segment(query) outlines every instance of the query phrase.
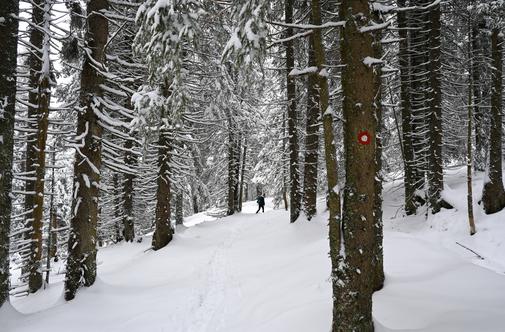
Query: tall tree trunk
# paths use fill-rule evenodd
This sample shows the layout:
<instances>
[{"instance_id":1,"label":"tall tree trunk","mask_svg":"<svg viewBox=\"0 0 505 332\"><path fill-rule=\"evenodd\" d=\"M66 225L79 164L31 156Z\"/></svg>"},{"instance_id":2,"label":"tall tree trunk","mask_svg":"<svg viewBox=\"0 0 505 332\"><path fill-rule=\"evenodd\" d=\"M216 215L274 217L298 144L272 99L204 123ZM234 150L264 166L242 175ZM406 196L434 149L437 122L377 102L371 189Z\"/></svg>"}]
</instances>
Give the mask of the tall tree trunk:
<instances>
[{"instance_id":1,"label":"tall tree trunk","mask_svg":"<svg viewBox=\"0 0 505 332\"><path fill-rule=\"evenodd\" d=\"M202 171L202 167L198 151L195 147L192 150L193 158L193 162L195 170L195 177L191 183L191 187L192 203L193 213L196 213L195 214L200 212L199 199L198 199L201 192L200 188L200 184L198 181L199 178L201 178Z\"/></svg>"},{"instance_id":2,"label":"tall tree trunk","mask_svg":"<svg viewBox=\"0 0 505 332\"><path fill-rule=\"evenodd\" d=\"M227 200L228 206L227 215L232 215L235 211L235 151L235 139L234 130L235 130L232 117L231 110L228 116L228 191Z\"/></svg>"},{"instance_id":3,"label":"tall tree trunk","mask_svg":"<svg viewBox=\"0 0 505 332\"><path fill-rule=\"evenodd\" d=\"M479 23L474 21L473 20L471 28L471 49L472 53L469 55L472 60L472 64L471 68L472 74L472 84L471 84L473 96L473 117L475 120L474 128L475 134L475 161L474 166L476 171L485 171L485 146L483 110L481 107L482 97L481 87L479 82L481 81L481 69L482 53L479 40L480 34Z\"/></svg>"},{"instance_id":4,"label":"tall tree trunk","mask_svg":"<svg viewBox=\"0 0 505 332\"><path fill-rule=\"evenodd\" d=\"M476 45L473 42L468 44L468 55L470 62L470 72L468 76L468 80L469 84L468 89L467 122L468 120L467 129L467 198L467 211L470 231L470 235L474 235L476 232L473 210L473 200L472 177L472 121L473 117L472 110L474 109L472 97L475 89L473 80L475 76L473 70L475 69L473 61L473 50ZM471 17L469 17L470 38L472 38L473 34Z\"/></svg>"},{"instance_id":5,"label":"tall tree trunk","mask_svg":"<svg viewBox=\"0 0 505 332\"><path fill-rule=\"evenodd\" d=\"M176 225L183 225L183 218L184 220L183 211L183 193L181 189L178 189L176 196Z\"/></svg>"},{"instance_id":6,"label":"tall tree trunk","mask_svg":"<svg viewBox=\"0 0 505 332\"><path fill-rule=\"evenodd\" d=\"M18 34L18 24L19 0L10 0L8 1L0 1L0 16L6 20L0 26L0 60L0 104L0 308L9 298L9 249L10 241L9 237L11 221L12 199L11 200L14 132L16 89L17 48Z\"/></svg>"},{"instance_id":7,"label":"tall tree trunk","mask_svg":"<svg viewBox=\"0 0 505 332\"><path fill-rule=\"evenodd\" d=\"M133 242L135 235L134 227L133 208L133 196L135 175L129 173L124 175L123 198L123 205L124 213L122 222L123 224L123 236L126 242ZM125 143L125 147L126 151L124 159L125 163L129 169L133 169L137 162L137 160L133 152L133 139L128 139Z\"/></svg>"},{"instance_id":8,"label":"tall tree trunk","mask_svg":"<svg viewBox=\"0 0 505 332\"><path fill-rule=\"evenodd\" d=\"M44 201L45 153L48 125L50 94L50 65L49 61L50 43L49 33L51 16L50 17L51 4L46 0L35 0L32 7L32 22L35 27L31 29L30 42L32 46L30 60L30 82L29 103L29 121L33 121L35 132L34 142L30 137L27 143L27 169L30 173L30 181L26 183L29 188L25 207L27 211L32 211L29 215L30 233L30 255L28 263L29 276L28 281L29 292L33 293L42 287L43 276L41 271L42 249L42 236Z\"/></svg>"},{"instance_id":9,"label":"tall tree trunk","mask_svg":"<svg viewBox=\"0 0 505 332\"><path fill-rule=\"evenodd\" d=\"M342 259L341 254L341 238L340 193L338 186L338 174L337 157L333 127L333 113L329 104L329 91L325 66L326 62L321 30L316 28L313 33L313 37L312 41L313 45L315 63L318 69L319 90L321 115L323 123L324 146L325 152L325 162L327 174L327 188L329 197L328 201L329 217L329 235L330 255L332 266L333 309L333 331L337 331L341 320L339 307L342 305L338 297L341 292L341 285L340 280L342 271L340 270ZM321 25L321 5L319 0L311 0L311 22L316 25Z\"/></svg>"},{"instance_id":10,"label":"tall tree trunk","mask_svg":"<svg viewBox=\"0 0 505 332\"><path fill-rule=\"evenodd\" d=\"M493 87L491 101L491 117L490 142L489 162L487 174L484 184L482 201L486 214L491 214L502 210L505 206L505 193L502 178L502 102L503 80L503 52L502 48L503 42L503 36L501 32L498 28L494 28L491 33L492 65L492 83Z\"/></svg>"},{"instance_id":11,"label":"tall tree trunk","mask_svg":"<svg viewBox=\"0 0 505 332\"><path fill-rule=\"evenodd\" d=\"M383 127L382 110L382 89L381 68L378 67L374 69L374 99L372 103L372 110L375 110L375 119L376 123L375 132L376 143L375 150L375 170L374 183L375 187L374 208L373 217L374 215L374 223L373 228L374 234L370 234L373 238L372 265L373 281L374 279L373 290L376 291L382 289L384 285L385 278L383 264L383 228L382 193L383 188L382 163L382 131ZM383 35L380 29L373 34L373 43L374 57L380 58L382 54L382 47L381 40ZM374 22L383 22L379 12L372 12Z\"/></svg>"},{"instance_id":12,"label":"tall tree trunk","mask_svg":"<svg viewBox=\"0 0 505 332\"><path fill-rule=\"evenodd\" d=\"M239 210L237 211L242 211L242 207L244 191L245 170L246 166L247 146L247 140L245 139L244 141L242 155L242 163L241 168L240 183L239 196L239 200L238 204Z\"/></svg>"},{"instance_id":13,"label":"tall tree trunk","mask_svg":"<svg viewBox=\"0 0 505 332\"><path fill-rule=\"evenodd\" d=\"M242 146L241 148L242 140L241 138L242 134L239 134L234 143L234 178L235 176L234 183L234 208L235 212L240 212L239 198L240 194L240 174L241 162L240 164Z\"/></svg>"},{"instance_id":14,"label":"tall tree trunk","mask_svg":"<svg viewBox=\"0 0 505 332\"><path fill-rule=\"evenodd\" d=\"M340 43L341 57L345 66L342 71L344 130L344 139L346 163L346 184L344 192L344 203L342 221L342 239L343 255L340 279L339 291L336 295L337 306L333 326L333 331L373 331L372 306L372 294L376 284L376 263L374 259L377 243L375 227L381 227L380 219L374 216L380 199L377 195L379 190L375 178L380 166L377 162L377 131L380 112L380 67L374 62L381 58L373 42L379 42L380 38L374 39L374 32L360 32L362 28L373 24L374 20L370 10L370 1L343 0L340 9L340 20L345 22Z\"/></svg>"},{"instance_id":15,"label":"tall tree trunk","mask_svg":"<svg viewBox=\"0 0 505 332\"><path fill-rule=\"evenodd\" d=\"M121 198L120 177L119 179L120 174L118 172L114 172L113 177L113 189L112 187L114 198L113 197L114 215L114 219L115 237L114 242L117 243L121 242L123 238L122 239L121 220Z\"/></svg>"},{"instance_id":16,"label":"tall tree trunk","mask_svg":"<svg viewBox=\"0 0 505 332\"><path fill-rule=\"evenodd\" d=\"M293 40L285 41L286 55L286 79L288 127L289 146L290 194L290 222L293 223L298 219L300 212L301 199L299 187L299 159L298 161L299 148L297 126L296 101L296 84L294 76L290 76L290 72L294 69L295 61L293 44ZM293 24L293 10L294 0L285 0L285 24ZM287 26L286 31L286 37L288 38L293 35L293 28Z\"/></svg>"},{"instance_id":17,"label":"tall tree trunk","mask_svg":"<svg viewBox=\"0 0 505 332\"><path fill-rule=\"evenodd\" d=\"M49 222L48 241L48 259L52 258L57 262L57 246L58 242L56 230L58 227L57 216L54 199L55 195L56 178L55 177L56 151L56 144L53 147L51 162L52 169L51 173L51 193L49 210L50 218ZM48 279L48 276L45 278Z\"/></svg>"},{"instance_id":18,"label":"tall tree trunk","mask_svg":"<svg viewBox=\"0 0 505 332\"><path fill-rule=\"evenodd\" d=\"M411 88L410 93L411 125L411 138L413 153L413 177L412 182L415 202L419 204L425 204L425 183L426 171L429 165L428 160L428 147L429 142L426 133L429 132L429 122L427 118L427 105L429 85L429 78L427 65L429 61L429 52L428 48L429 34L430 30L426 28L426 22L428 19L426 9L411 11L408 16L409 37L410 73ZM425 7L431 3L431 0L412 0L409 5Z\"/></svg>"},{"instance_id":19,"label":"tall tree trunk","mask_svg":"<svg viewBox=\"0 0 505 332\"><path fill-rule=\"evenodd\" d=\"M319 106L320 102L318 80L317 74L309 74L307 81L307 95L306 126L304 169L304 180L303 193L304 211L309 221L316 213L317 182L318 178L319 136L319 117L321 113ZM314 54L312 37L310 37L309 54L309 66L315 66Z\"/></svg>"},{"instance_id":20,"label":"tall tree trunk","mask_svg":"<svg viewBox=\"0 0 505 332\"><path fill-rule=\"evenodd\" d=\"M74 192L72 206L73 215L70 222L69 249L65 285L65 297L67 301L73 299L79 287L92 285L96 278L96 246L98 211L98 200L100 180L102 128L99 124L97 116L93 109L102 107L97 97L101 97L103 93L101 85L105 79L99 71L105 71L105 47L108 37L108 20L99 12L108 9L109 5L107 0L90 0L87 4L87 30L85 38L85 46L89 51L89 55L85 58L81 75L80 105L83 110L78 114L77 127L77 139L74 170Z\"/></svg>"},{"instance_id":21,"label":"tall tree trunk","mask_svg":"<svg viewBox=\"0 0 505 332\"><path fill-rule=\"evenodd\" d=\"M442 110L441 71L441 40L440 3L432 5L429 10L427 23L425 27L429 29L429 63L428 67L429 71L429 80L430 88L428 93L429 107L429 125L430 129L429 148L429 197L432 213L438 213L443 205L441 195L444 187L443 182L442 147Z\"/></svg>"},{"instance_id":22,"label":"tall tree trunk","mask_svg":"<svg viewBox=\"0 0 505 332\"><path fill-rule=\"evenodd\" d=\"M170 165L171 161L172 143L168 126L170 122L168 110L162 105L161 112L162 126L160 129L158 146L158 164L159 172L157 180L157 189L156 198L157 196L155 223L155 230L153 235L152 244L153 249L156 250L163 248L172 240L174 231L171 224L171 182L170 178L171 172ZM168 98L170 94L169 88L169 84L165 83L163 87L164 98Z\"/></svg>"},{"instance_id":23,"label":"tall tree trunk","mask_svg":"<svg viewBox=\"0 0 505 332\"><path fill-rule=\"evenodd\" d=\"M399 37L400 37L398 58L400 70L400 103L402 118L402 135L404 158L404 177L405 199L405 211L407 215L415 214L417 209L414 198L415 197L414 174L415 173L413 159L414 155L413 150L411 133L412 135L412 118L410 101L411 97L410 92L410 65L408 29L406 11L399 11L397 14L397 22L399 30ZM406 7L405 0L398 0L398 7Z\"/></svg>"},{"instance_id":24,"label":"tall tree trunk","mask_svg":"<svg viewBox=\"0 0 505 332\"><path fill-rule=\"evenodd\" d=\"M288 174L287 168L284 162L284 160L289 159L284 156L284 155L286 151L287 140L286 131L286 127L287 123L286 119L286 115L287 114L283 113L282 128L283 144L282 149L283 155L281 163L282 167L282 198L284 203L284 207L287 212L289 208L288 198L287 193L289 185Z\"/></svg>"},{"instance_id":25,"label":"tall tree trunk","mask_svg":"<svg viewBox=\"0 0 505 332\"><path fill-rule=\"evenodd\" d=\"M51 172L51 194L49 208L49 218L47 238L47 246L46 269L45 283L46 287L49 283L49 280L51 263L51 259L56 257L57 248L57 244L56 233L52 230L57 228L56 216L56 212L54 208L55 184L55 166L56 156L55 145L53 145L53 151L51 151L52 155L51 162L52 171ZM57 259L54 260L57 261Z\"/></svg>"}]
</instances>

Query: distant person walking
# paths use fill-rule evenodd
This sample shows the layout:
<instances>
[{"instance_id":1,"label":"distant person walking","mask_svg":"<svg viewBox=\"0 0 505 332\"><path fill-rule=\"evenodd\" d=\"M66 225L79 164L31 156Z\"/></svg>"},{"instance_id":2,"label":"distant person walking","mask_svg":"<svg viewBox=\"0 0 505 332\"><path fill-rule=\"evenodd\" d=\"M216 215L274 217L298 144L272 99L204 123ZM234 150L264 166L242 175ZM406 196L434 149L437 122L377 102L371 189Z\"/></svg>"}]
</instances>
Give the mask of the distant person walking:
<instances>
[{"instance_id":1,"label":"distant person walking","mask_svg":"<svg viewBox=\"0 0 505 332\"><path fill-rule=\"evenodd\" d=\"M259 212L261 209L264 214L265 210L264 212L265 201L264 196L260 194L257 198L258 209L256 213L256 214L259 213Z\"/></svg>"}]
</instances>

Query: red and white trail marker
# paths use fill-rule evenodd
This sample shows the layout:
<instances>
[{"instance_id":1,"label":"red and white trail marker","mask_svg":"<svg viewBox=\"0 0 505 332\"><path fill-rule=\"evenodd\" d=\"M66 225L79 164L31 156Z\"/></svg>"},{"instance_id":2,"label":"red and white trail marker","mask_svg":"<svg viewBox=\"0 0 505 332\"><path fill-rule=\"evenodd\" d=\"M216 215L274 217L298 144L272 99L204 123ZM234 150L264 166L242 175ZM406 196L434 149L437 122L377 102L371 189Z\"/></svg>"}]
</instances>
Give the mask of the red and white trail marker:
<instances>
[{"instance_id":1,"label":"red and white trail marker","mask_svg":"<svg viewBox=\"0 0 505 332\"><path fill-rule=\"evenodd\" d=\"M358 140L359 144L364 145L366 145L370 144L371 140L371 137L368 131L360 131L358 134Z\"/></svg>"}]
</instances>

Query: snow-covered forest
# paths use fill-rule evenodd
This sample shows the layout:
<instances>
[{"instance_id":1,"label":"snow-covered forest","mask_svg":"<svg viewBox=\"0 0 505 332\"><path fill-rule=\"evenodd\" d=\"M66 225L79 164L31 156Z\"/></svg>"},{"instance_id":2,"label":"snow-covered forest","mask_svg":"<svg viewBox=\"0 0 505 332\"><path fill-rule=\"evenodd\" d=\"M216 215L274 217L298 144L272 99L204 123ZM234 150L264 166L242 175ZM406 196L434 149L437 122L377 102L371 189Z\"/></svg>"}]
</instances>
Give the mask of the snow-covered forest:
<instances>
[{"instance_id":1,"label":"snow-covered forest","mask_svg":"<svg viewBox=\"0 0 505 332\"><path fill-rule=\"evenodd\" d=\"M46 331L313 332L324 331L505 331L505 191L503 183L503 60L505 33L505 0L0 0L0 332Z\"/></svg>"}]
</instances>

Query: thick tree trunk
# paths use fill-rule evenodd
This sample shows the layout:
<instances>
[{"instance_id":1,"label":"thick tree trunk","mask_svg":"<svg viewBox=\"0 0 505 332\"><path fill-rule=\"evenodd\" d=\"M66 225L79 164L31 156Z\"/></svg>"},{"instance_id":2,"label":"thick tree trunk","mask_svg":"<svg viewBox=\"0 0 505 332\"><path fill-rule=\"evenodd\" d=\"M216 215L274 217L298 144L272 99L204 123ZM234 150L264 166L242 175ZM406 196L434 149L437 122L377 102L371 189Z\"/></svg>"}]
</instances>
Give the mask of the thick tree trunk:
<instances>
[{"instance_id":1,"label":"thick tree trunk","mask_svg":"<svg viewBox=\"0 0 505 332\"><path fill-rule=\"evenodd\" d=\"M101 157L101 145L102 129L93 108L101 107L96 97L104 95L101 86L104 80L99 70L105 71L105 54L104 50L108 37L108 20L99 12L107 9L109 5L107 0L90 0L87 4L87 30L85 40L91 56L85 58L81 75L81 83L80 104L83 110L78 114L77 127L77 138L74 171L74 191L72 207L73 215L70 222L70 235L69 235L67 268L65 284L65 297L67 301L73 299L79 287L92 285L96 278L96 243L98 212L98 202L100 179Z\"/></svg>"},{"instance_id":2,"label":"thick tree trunk","mask_svg":"<svg viewBox=\"0 0 505 332\"><path fill-rule=\"evenodd\" d=\"M319 117L321 113L319 106L320 104L318 80L317 74L309 74L307 82L307 99L306 122L305 154L304 163L304 180L303 193L304 211L308 220L309 220L317 213L316 208L317 184L318 176L319 138ZM314 54L312 37L310 37L309 54L309 66L315 66Z\"/></svg>"},{"instance_id":3,"label":"thick tree trunk","mask_svg":"<svg viewBox=\"0 0 505 332\"><path fill-rule=\"evenodd\" d=\"M333 309L333 331L338 331L341 323L340 309L344 303L340 302L339 295L341 292L341 274L339 269L342 261L341 252L342 245L341 240L340 191L338 187L338 177L337 158L333 126L333 113L329 104L329 91L325 66L326 65L325 52L323 46L321 30L315 29L313 33L313 39L312 39L315 63L318 69L319 90L321 115L323 123L323 128L325 155L325 162L327 174L327 180L329 219L329 233L330 255L332 266ZM311 22L316 25L321 25L321 5L319 0L311 0ZM341 328L345 328L344 324Z\"/></svg>"},{"instance_id":4,"label":"thick tree trunk","mask_svg":"<svg viewBox=\"0 0 505 332\"><path fill-rule=\"evenodd\" d=\"M375 179L380 167L377 155L377 130L380 119L380 67L374 64L375 59L380 59L378 48L373 45L381 40L375 40L372 32L360 32L361 27L370 26L375 21L370 11L370 1L343 0L340 9L340 20L346 22L340 44L341 58L345 66L342 72L344 131L344 139L346 162L346 184L344 192L344 204L342 220L342 246L344 251L340 269L339 291L335 294L337 303L333 327L333 331L373 331L372 306L372 294L374 288L378 288L377 263L375 260L376 246L383 244L378 243L376 227L381 227L380 219L374 216L380 202L380 190ZM355 20L359 13L360 20Z\"/></svg>"},{"instance_id":5,"label":"thick tree trunk","mask_svg":"<svg viewBox=\"0 0 505 332\"><path fill-rule=\"evenodd\" d=\"M168 124L170 123L168 111L163 105L161 111L162 126L160 129L158 146L158 164L159 172L157 180L157 196L155 223L155 230L153 235L152 244L153 249L156 250L163 248L172 240L174 231L171 222L171 182L170 178L171 172L170 166L171 158L172 144ZM169 84L165 83L163 87L164 98L168 98L171 92L168 90Z\"/></svg>"},{"instance_id":6,"label":"thick tree trunk","mask_svg":"<svg viewBox=\"0 0 505 332\"><path fill-rule=\"evenodd\" d=\"M491 33L492 63L492 83L493 87L491 101L491 114L490 143L489 162L487 174L484 184L482 200L483 206L486 214L491 214L502 210L505 206L505 193L502 178L502 102L503 80L503 36L501 32L498 28L494 28Z\"/></svg>"},{"instance_id":7,"label":"thick tree trunk","mask_svg":"<svg viewBox=\"0 0 505 332\"><path fill-rule=\"evenodd\" d=\"M17 48L18 32L18 20L14 17L18 17L19 7L19 0L11 0L7 1L0 1L0 16L6 20L0 26L0 60L0 104L0 308L9 298L9 248L10 242L9 235L10 231L12 202L11 198L13 153L16 86Z\"/></svg>"},{"instance_id":8,"label":"thick tree trunk","mask_svg":"<svg viewBox=\"0 0 505 332\"><path fill-rule=\"evenodd\" d=\"M123 224L123 236L126 242L133 242L135 235L134 227L133 208L133 196L135 175L129 173L124 175L123 198L123 207L124 213L122 222ZM128 139L125 143L125 147L126 151L124 159L125 163L129 169L134 169L137 162L137 160L132 150L133 146L133 139Z\"/></svg>"},{"instance_id":9,"label":"thick tree trunk","mask_svg":"<svg viewBox=\"0 0 505 332\"><path fill-rule=\"evenodd\" d=\"M295 78L289 75L294 68L295 62L293 40L285 41L286 55L286 79L288 127L289 147L290 193L290 222L293 223L298 219L300 212L301 199L299 187L300 178L299 169L299 147L297 127L296 100L296 85ZM293 10L294 0L285 0L285 23L289 24L293 23ZM286 39L293 35L293 28L287 26L286 31Z\"/></svg>"},{"instance_id":10,"label":"thick tree trunk","mask_svg":"<svg viewBox=\"0 0 505 332\"><path fill-rule=\"evenodd\" d=\"M430 131L429 146L429 200L432 213L438 213L442 206L447 206L447 203L443 203L441 196L444 187L443 180L442 149L442 102L441 79L441 39L440 4L435 4L429 9L428 18L426 26L429 30L429 63L428 67L429 73L429 82L430 88L428 93L429 107L429 127Z\"/></svg>"}]
</instances>

